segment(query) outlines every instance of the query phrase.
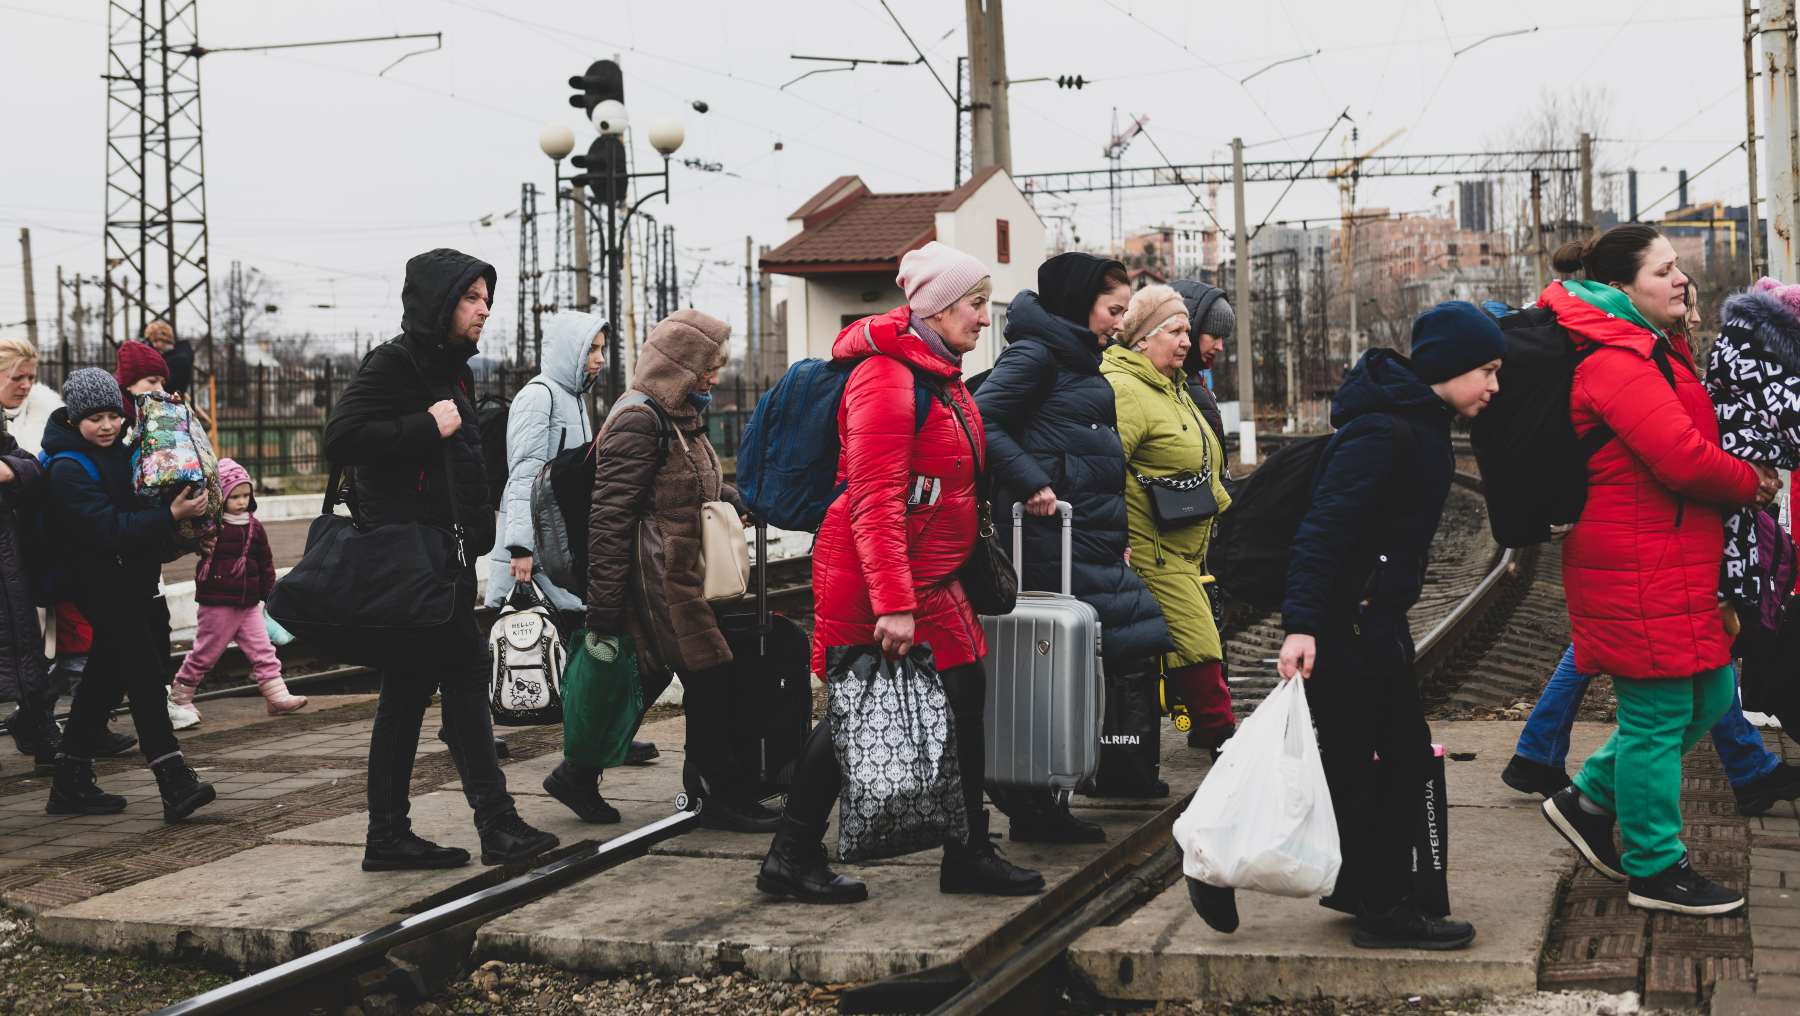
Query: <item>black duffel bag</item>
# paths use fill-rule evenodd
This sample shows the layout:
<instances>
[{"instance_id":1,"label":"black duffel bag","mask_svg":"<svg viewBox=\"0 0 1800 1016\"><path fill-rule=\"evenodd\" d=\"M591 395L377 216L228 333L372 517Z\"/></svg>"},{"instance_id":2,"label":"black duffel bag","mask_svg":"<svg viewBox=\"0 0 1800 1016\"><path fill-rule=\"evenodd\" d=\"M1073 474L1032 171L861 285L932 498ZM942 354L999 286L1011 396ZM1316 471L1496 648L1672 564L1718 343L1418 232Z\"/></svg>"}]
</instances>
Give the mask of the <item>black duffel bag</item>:
<instances>
[{"instance_id":1,"label":"black duffel bag","mask_svg":"<svg viewBox=\"0 0 1800 1016\"><path fill-rule=\"evenodd\" d=\"M458 631L473 630L467 620L458 625L457 613L472 613L475 596L474 577L464 552L464 529L454 495L450 497L453 530L417 521L369 524L356 518L354 491L349 499L351 518L333 512L340 495L341 467L333 466L320 515L311 523L302 559L276 583L266 603L266 612L291 632L331 659L354 664L378 664L406 645L434 638L455 638ZM446 449L444 459L448 491L455 492L455 475Z\"/></svg>"}]
</instances>

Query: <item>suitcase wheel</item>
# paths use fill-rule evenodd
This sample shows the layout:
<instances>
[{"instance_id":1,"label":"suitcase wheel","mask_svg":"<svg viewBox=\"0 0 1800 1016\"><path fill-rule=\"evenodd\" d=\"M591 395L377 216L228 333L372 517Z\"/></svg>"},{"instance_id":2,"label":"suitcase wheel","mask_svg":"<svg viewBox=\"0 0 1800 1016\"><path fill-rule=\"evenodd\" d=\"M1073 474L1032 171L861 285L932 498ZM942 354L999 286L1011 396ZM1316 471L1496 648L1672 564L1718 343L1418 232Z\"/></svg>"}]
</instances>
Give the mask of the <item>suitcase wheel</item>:
<instances>
[{"instance_id":1,"label":"suitcase wheel","mask_svg":"<svg viewBox=\"0 0 1800 1016\"><path fill-rule=\"evenodd\" d=\"M1073 795L1071 789L1061 788L1054 792L1055 801L1057 806L1065 809L1069 807Z\"/></svg>"},{"instance_id":2,"label":"suitcase wheel","mask_svg":"<svg viewBox=\"0 0 1800 1016\"><path fill-rule=\"evenodd\" d=\"M684 791L677 794L674 800L674 804L677 810L684 811L695 810L690 806L698 803L697 800L690 798L689 794Z\"/></svg>"}]
</instances>

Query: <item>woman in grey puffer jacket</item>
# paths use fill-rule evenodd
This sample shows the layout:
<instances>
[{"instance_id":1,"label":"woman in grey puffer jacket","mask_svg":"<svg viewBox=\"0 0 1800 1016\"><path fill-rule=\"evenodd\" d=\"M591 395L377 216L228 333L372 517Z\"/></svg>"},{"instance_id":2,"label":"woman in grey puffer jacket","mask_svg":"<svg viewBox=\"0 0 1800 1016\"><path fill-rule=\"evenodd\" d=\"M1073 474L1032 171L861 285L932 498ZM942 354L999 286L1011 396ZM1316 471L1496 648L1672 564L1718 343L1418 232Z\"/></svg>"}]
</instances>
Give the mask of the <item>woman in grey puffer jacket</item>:
<instances>
[{"instance_id":1,"label":"woman in grey puffer jacket","mask_svg":"<svg viewBox=\"0 0 1800 1016\"><path fill-rule=\"evenodd\" d=\"M598 315L568 311L551 315L545 320L541 372L518 391L511 402L507 425L508 477L499 508L500 516L495 547L489 555L490 573L485 602L496 607L506 602L518 580L535 572L539 588L548 592L549 605L558 612L582 611L585 605L579 596L553 585L534 562L535 546L530 499L532 484L547 461L565 448L585 446L595 436L582 397L595 378L611 327Z\"/></svg>"}]
</instances>

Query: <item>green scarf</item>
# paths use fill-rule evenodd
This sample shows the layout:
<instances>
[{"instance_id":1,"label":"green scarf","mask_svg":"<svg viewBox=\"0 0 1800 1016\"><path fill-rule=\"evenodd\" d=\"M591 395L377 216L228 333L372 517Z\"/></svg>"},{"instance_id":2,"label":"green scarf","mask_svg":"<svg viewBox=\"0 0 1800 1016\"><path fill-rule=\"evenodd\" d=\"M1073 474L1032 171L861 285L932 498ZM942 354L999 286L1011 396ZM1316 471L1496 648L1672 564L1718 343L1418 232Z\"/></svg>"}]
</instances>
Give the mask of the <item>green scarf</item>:
<instances>
[{"instance_id":1,"label":"green scarf","mask_svg":"<svg viewBox=\"0 0 1800 1016\"><path fill-rule=\"evenodd\" d=\"M1592 281L1571 279L1562 281L1565 290L1592 306L1618 318L1627 320L1644 328L1660 339L1667 339L1665 333L1648 322L1628 297L1619 289Z\"/></svg>"}]
</instances>

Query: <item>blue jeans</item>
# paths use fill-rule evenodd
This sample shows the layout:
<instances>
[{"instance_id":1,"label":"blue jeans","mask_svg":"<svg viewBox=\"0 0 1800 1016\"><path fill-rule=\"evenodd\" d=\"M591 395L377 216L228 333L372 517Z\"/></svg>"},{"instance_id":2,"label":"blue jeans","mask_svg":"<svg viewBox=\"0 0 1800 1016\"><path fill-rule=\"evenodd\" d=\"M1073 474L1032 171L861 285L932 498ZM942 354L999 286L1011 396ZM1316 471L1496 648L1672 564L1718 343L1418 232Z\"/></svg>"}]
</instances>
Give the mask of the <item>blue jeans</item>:
<instances>
[{"instance_id":1,"label":"blue jeans","mask_svg":"<svg viewBox=\"0 0 1800 1016\"><path fill-rule=\"evenodd\" d=\"M1576 670L1574 645L1568 646L1539 698L1522 731L1515 750L1519 757L1563 769L1570 744L1570 733L1591 676ZM1735 691L1732 705L1710 732L1729 782L1735 789L1771 773L1778 767L1782 759L1765 748L1758 730L1745 719Z\"/></svg>"}]
</instances>

